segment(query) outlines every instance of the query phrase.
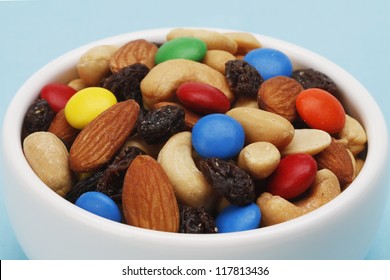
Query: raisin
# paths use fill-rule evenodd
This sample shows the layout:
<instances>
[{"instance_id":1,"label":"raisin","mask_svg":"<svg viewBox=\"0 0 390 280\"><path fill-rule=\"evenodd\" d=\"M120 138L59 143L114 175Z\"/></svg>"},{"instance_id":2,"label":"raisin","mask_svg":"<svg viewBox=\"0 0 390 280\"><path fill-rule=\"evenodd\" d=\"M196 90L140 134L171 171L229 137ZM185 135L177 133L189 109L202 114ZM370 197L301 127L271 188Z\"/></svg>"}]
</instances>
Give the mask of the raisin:
<instances>
[{"instance_id":1,"label":"raisin","mask_svg":"<svg viewBox=\"0 0 390 280\"><path fill-rule=\"evenodd\" d=\"M231 60L226 62L225 67L225 75L231 89L235 95L240 96L256 97L259 89L264 80L256 69L244 60Z\"/></svg>"},{"instance_id":2,"label":"raisin","mask_svg":"<svg viewBox=\"0 0 390 280\"><path fill-rule=\"evenodd\" d=\"M212 216L206 212L204 207L199 208L195 208L185 205L180 205L180 224L179 233L193 233L197 234L202 233L217 233L217 228L215 222Z\"/></svg>"},{"instance_id":3,"label":"raisin","mask_svg":"<svg viewBox=\"0 0 390 280\"><path fill-rule=\"evenodd\" d=\"M51 108L46 100L42 99L37 99L29 108L26 113L24 118L23 129L23 138L27 137L30 134L39 131L47 131L50 125L56 114Z\"/></svg>"},{"instance_id":4,"label":"raisin","mask_svg":"<svg viewBox=\"0 0 390 280\"><path fill-rule=\"evenodd\" d=\"M177 106L167 105L154 110L150 111L138 122L137 127L137 131L140 136L144 139L147 144L159 144L164 142L169 139L172 135L181 131L185 130L185 122L184 120L185 114L183 109Z\"/></svg>"},{"instance_id":5,"label":"raisin","mask_svg":"<svg viewBox=\"0 0 390 280\"><path fill-rule=\"evenodd\" d=\"M91 191L95 191L97 186L98 181L100 180L103 175L103 171L99 171L81 180L74 185L70 191L66 194L65 198L69 201L73 203L77 202L76 201L83 193Z\"/></svg>"},{"instance_id":6,"label":"raisin","mask_svg":"<svg viewBox=\"0 0 390 280\"><path fill-rule=\"evenodd\" d=\"M200 161L200 170L215 191L226 198L230 203L239 206L243 206L254 201L256 195L255 190L255 185L251 177L247 172L235 165L233 161L228 161L218 158L208 158Z\"/></svg>"},{"instance_id":7,"label":"raisin","mask_svg":"<svg viewBox=\"0 0 390 280\"><path fill-rule=\"evenodd\" d=\"M120 152L107 167L104 171L102 177L98 180L96 190L105 194L111 197L121 194L123 185L124 177L127 170L132 161L139 155L147 154L143 150L135 146L131 146L127 147Z\"/></svg>"},{"instance_id":8,"label":"raisin","mask_svg":"<svg viewBox=\"0 0 390 280\"><path fill-rule=\"evenodd\" d=\"M295 70L292 74L292 78L299 82L302 86L304 89L313 88L319 88L325 90L334 95L338 94L337 86L333 80L323 73L310 68L311 69L305 69Z\"/></svg>"},{"instance_id":9,"label":"raisin","mask_svg":"<svg viewBox=\"0 0 390 280\"><path fill-rule=\"evenodd\" d=\"M119 71L115 73L101 81L101 86L111 91L117 98L118 102L123 101L130 99L134 99L142 108L142 96L140 86L142 79L146 76L149 71L149 68L143 64L139 63L136 63L129 66L123 68Z\"/></svg>"}]
</instances>

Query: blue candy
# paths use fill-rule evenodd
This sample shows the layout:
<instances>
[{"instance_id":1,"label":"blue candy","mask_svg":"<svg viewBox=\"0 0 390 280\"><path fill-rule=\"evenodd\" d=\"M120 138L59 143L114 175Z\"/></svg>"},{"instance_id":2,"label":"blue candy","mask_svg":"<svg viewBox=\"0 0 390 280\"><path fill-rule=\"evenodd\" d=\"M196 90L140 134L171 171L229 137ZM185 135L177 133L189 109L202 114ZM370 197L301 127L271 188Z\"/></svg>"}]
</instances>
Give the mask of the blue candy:
<instances>
[{"instance_id":1,"label":"blue candy","mask_svg":"<svg viewBox=\"0 0 390 280\"><path fill-rule=\"evenodd\" d=\"M102 193L94 191L90 191L83 194L76 200L75 204L81 208L99 216L118 222L121 222L122 216L121 218L121 213L118 207L114 201L108 196Z\"/></svg>"},{"instance_id":2,"label":"blue candy","mask_svg":"<svg viewBox=\"0 0 390 280\"><path fill-rule=\"evenodd\" d=\"M245 139L244 130L240 123L231 117L224 114L215 113L217 114L210 114L203 117L197 121L192 130L192 144L195 150L201 157L206 158L216 157L224 159L230 159L237 155L243 147Z\"/></svg>"},{"instance_id":3,"label":"blue candy","mask_svg":"<svg viewBox=\"0 0 390 280\"><path fill-rule=\"evenodd\" d=\"M278 50L269 48L259 48L251 51L245 55L244 60L257 69L257 70L263 78L265 80L277 76L286 76L290 77L292 75L293 67L291 62L289 58L285 54Z\"/></svg>"},{"instance_id":4,"label":"blue candy","mask_svg":"<svg viewBox=\"0 0 390 280\"><path fill-rule=\"evenodd\" d=\"M254 229L258 228L260 224L261 216L260 208L255 203L251 203L245 206L240 206L230 205L223 209L216 218L216 225L218 229L218 233L222 233L242 231Z\"/></svg>"}]
</instances>

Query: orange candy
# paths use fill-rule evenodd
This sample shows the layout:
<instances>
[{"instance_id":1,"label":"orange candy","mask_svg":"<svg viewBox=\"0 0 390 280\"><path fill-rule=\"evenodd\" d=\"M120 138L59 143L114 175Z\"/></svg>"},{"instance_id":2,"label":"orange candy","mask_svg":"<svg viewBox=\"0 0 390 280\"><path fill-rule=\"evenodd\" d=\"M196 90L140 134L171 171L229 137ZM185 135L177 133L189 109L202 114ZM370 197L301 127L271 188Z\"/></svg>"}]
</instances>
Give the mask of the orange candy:
<instances>
[{"instance_id":1,"label":"orange candy","mask_svg":"<svg viewBox=\"0 0 390 280\"><path fill-rule=\"evenodd\" d=\"M331 134L339 132L344 126L346 117L344 108L338 99L328 92L324 90L316 88L310 88L303 91L297 96L296 103L297 112L304 122L311 128L323 130Z\"/></svg>"}]
</instances>

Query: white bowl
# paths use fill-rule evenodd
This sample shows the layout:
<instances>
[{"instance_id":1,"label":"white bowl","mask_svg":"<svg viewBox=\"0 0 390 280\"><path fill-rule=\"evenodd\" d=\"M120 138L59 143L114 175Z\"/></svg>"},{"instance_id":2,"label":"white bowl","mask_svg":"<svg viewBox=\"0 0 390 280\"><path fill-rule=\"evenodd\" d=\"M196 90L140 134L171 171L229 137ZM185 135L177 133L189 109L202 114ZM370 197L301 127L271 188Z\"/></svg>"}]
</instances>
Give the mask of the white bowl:
<instances>
[{"instance_id":1,"label":"white bowl","mask_svg":"<svg viewBox=\"0 0 390 280\"><path fill-rule=\"evenodd\" d=\"M6 165L6 181L5 190L6 204L10 220L17 238L26 254L30 259L360 259L365 257L378 226L386 201L387 187L384 181L385 169L387 162L388 146L387 129L380 109L365 88L347 72L326 59L307 50L279 40L254 34L265 47L271 47L282 51L292 59L295 68L302 67L316 69L331 77L340 88L348 113L357 118L364 126L368 135L369 147L365 164L359 175L351 185L335 199L315 211L285 223L264 228L236 233L199 235L160 232L138 228L110 221L87 212L75 206L58 195L44 185L31 169L24 157L21 144L21 128L25 112L31 103L36 99L41 88L48 82L66 82L77 76L75 66L80 56L93 46L105 44L121 45L131 40L143 38L156 42L163 42L169 29L155 29L125 34L101 40L74 50L56 59L45 66L24 83L13 99L6 114L3 129L3 152ZM232 31L218 29L216 31Z\"/></svg>"}]
</instances>

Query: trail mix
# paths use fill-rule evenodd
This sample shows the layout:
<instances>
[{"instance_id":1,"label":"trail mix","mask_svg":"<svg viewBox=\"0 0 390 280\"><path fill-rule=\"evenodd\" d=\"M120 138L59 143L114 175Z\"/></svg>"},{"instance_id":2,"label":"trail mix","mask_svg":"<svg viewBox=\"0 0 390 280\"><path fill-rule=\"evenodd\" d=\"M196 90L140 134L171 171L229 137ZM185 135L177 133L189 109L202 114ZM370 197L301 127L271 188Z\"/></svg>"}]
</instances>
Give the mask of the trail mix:
<instances>
[{"instance_id":1,"label":"trail mix","mask_svg":"<svg viewBox=\"0 0 390 280\"><path fill-rule=\"evenodd\" d=\"M121 46L103 45L91 48L80 58L76 68L79 76L67 84L53 83L45 85L25 115L22 134L23 149L28 162L36 174L48 187L72 203L101 217L147 229L183 233L222 233L248 230L274 225L299 217L320 207L333 199L351 184L363 166L367 145L367 137L363 126L346 111L336 84L330 77L316 69L296 69L288 56L279 50L263 47L256 37L248 33L236 32L223 33L209 30L177 28L170 31L163 43L151 42L142 38L130 41Z\"/></svg>"}]
</instances>

